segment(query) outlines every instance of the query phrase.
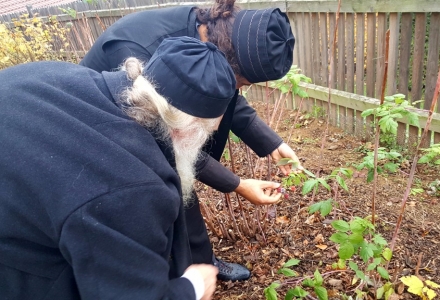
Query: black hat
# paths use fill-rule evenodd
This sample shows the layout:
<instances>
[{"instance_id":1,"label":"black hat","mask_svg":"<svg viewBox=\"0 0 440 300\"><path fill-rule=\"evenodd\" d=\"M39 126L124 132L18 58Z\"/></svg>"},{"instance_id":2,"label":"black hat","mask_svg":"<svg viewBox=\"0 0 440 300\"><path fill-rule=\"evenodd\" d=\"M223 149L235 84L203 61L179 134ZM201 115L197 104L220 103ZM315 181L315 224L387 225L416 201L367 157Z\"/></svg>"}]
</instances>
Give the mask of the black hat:
<instances>
[{"instance_id":1,"label":"black hat","mask_svg":"<svg viewBox=\"0 0 440 300\"><path fill-rule=\"evenodd\" d=\"M253 83L279 79L285 75L290 69L292 64L295 39L292 33L288 17L277 8L271 8L263 10L243 10L238 13L233 25L232 42L237 54L238 61L242 74L249 82Z\"/></svg>"},{"instance_id":2,"label":"black hat","mask_svg":"<svg viewBox=\"0 0 440 300\"><path fill-rule=\"evenodd\" d=\"M209 42L205 43L193 38L187 37L175 37L164 39L155 52L144 69L144 73L156 83L157 87L157 92L168 100L171 105L184 112L195 117L206 118L215 118L224 114L229 103L235 93L236 87L236 82L234 73L222 52L218 50L216 46Z\"/></svg>"}]
</instances>

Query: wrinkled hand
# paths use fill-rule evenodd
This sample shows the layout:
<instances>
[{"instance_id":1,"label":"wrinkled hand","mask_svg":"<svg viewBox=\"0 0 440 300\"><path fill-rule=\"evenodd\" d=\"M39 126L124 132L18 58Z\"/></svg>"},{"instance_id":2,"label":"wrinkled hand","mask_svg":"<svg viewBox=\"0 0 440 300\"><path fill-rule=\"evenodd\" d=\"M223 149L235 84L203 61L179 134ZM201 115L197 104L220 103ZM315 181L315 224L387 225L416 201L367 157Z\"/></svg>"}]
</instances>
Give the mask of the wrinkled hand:
<instances>
[{"instance_id":1,"label":"wrinkled hand","mask_svg":"<svg viewBox=\"0 0 440 300\"><path fill-rule=\"evenodd\" d=\"M212 265L204 264L194 264L190 266L185 270L187 271L193 268L197 269L204 281L205 292L204 293L201 299L202 300L211 300L215 291L216 285L217 276L218 272L218 268Z\"/></svg>"},{"instance_id":2,"label":"wrinkled hand","mask_svg":"<svg viewBox=\"0 0 440 300\"><path fill-rule=\"evenodd\" d=\"M279 201L282 194L277 191L277 188L280 187L280 183L251 179L240 179L240 183L235 192L239 194L255 205L264 205L276 203Z\"/></svg>"},{"instance_id":3,"label":"wrinkled hand","mask_svg":"<svg viewBox=\"0 0 440 300\"><path fill-rule=\"evenodd\" d=\"M296 164L295 168L292 169L292 165L291 164L281 165L283 166L278 166L284 175L288 175L292 172L297 173L301 172L304 168L302 167L300 162L294 151L285 143L282 143L278 148L274 150L271 154L272 159L277 163L280 159L285 158L289 158L293 160Z\"/></svg>"}]
</instances>

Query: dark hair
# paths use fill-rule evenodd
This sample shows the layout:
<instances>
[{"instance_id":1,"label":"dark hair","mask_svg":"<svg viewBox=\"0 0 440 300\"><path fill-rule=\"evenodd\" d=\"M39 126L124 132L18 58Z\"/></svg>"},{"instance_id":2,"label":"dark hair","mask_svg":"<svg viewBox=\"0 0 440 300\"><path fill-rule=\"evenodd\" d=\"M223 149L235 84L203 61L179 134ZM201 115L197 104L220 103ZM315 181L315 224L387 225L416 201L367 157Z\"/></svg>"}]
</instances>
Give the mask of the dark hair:
<instances>
[{"instance_id":1,"label":"dark hair","mask_svg":"<svg viewBox=\"0 0 440 300\"><path fill-rule=\"evenodd\" d=\"M217 46L225 55L235 74L242 76L235 50L235 49L232 43L232 31L235 18L238 13L241 9L235 5L235 0L215 0L215 3L209 8L196 8L195 10L198 22L207 25L207 34L208 40Z\"/></svg>"}]
</instances>

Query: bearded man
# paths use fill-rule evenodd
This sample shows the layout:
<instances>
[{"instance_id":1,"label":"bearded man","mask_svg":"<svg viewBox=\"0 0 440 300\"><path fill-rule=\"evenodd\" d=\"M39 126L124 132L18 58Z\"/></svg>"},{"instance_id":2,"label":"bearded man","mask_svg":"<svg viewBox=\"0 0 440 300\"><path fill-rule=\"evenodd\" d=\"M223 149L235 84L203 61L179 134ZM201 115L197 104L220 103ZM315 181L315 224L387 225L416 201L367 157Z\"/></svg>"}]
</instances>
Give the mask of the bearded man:
<instances>
[{"instance_id":1,"label":"bearded man","mask_svg":"<svg viewBox=\"0 0 440 300\"><path fill-rule=\"evenodd\" d=\"M121 71L100 73L78 65L59 62L38 62L12 67L0 72L0 141L0 220L0 293L3 299L191 299L211 299L215 288L217 269L213 265L192 264L185 222L184 203L190 197L194 176L194 166L199 150L217 126L235 92L235 76L223 54L211 43L203 43L191 37L166 39L144 69L137 59L128 59Z\"/></svg>"}]
</instances>

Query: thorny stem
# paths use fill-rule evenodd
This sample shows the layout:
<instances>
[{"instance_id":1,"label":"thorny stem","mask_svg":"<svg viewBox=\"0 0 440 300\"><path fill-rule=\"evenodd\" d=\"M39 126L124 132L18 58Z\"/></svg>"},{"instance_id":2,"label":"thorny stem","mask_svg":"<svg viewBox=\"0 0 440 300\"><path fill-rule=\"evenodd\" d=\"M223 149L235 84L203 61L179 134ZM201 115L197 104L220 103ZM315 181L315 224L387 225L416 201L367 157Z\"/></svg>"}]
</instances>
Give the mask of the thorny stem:
<instances>
[{"instance_id":1,"label":"thorny stem","mask_svg":"<svg viewBox=\"0 0 440 300\"><path fill-rule=\"evenodd\" d=\"M225 195L226 202L228 207L229 213L233 222L233 226L234 228L237 232L241 239L246 241L247 243L247 240L242 234L239 228L238 227L233 211L232 204L229 194L225 193L224 195Z\"/></svg>"},{"instance_id":2,"label":"thorny stem","mask_svg":"<svg viewBox=\"0 0 440 300\"><path fill-rule=\"evenodd\" d=\"M281 283L280 285L284 285L289 284L298 285L303 281L306 279L310 278L314 278L314 275L309 275L311 276L307 276L291 281L287 280ZM331 271L321 274L322 277L325 277L331 274L336 273L351 271L350 272L353 270L347 269L344 270L339 270Z\"/></svg>"},{"instance_id":3,"label":"thorny stem","mask_svg":"<svg viewBox=\"0 0 440 300\"><path fill-rule=\"evenodd\" d=\"M439 67L438 77L434 93L433 98L424 130L421 137L416 149L411 168L409 177L407 182L407 186L402 200L401 208L395 230L393 234L392 241L390 247L391 250L394 251L395 244L397 239L397 237L401 224L407 200L409 196L413 180L418 159L419 150L426 137L429 130L430 125L432 121L434 109L437 103L440 87L440 69ZM389 261L387 265L388 268Z\"/></svg>"},{"instance_id":4,"label":"thorny stem","mask_svg":"<svg viewBox=\"0 0 440 300\"><path fill-rule=\"evenodd\" d=\"M375 200L377 192L377 185L378 175L377 171L378 157L378 152L380 136L380 129L379 122L381 117L377 116L376 123L375 133L374 158L374 175L373 184L372 205L371 203L372 211L372 218L371 222L374 227L375 223L375 210L376 212L375 204ZM384 103L385 92L387 79L388 63L389 44L390 32L389 28L386 33L385 50L385 55L384 74L382 84L381 91L380 106Z\"/></svg>"},{"instance_id":5,"label":"thorny stem","mask_svg":"<svg viewBox=\"0 0 440 300\"><path fill-rule=\"evenodd\" d=\"M230 160L232 172L235 174L236 172L235 173L235 168L233 154L232 147L229 135L228 134L227 142L228 140L228 145Z\"/></svg>"}]
</instances>

